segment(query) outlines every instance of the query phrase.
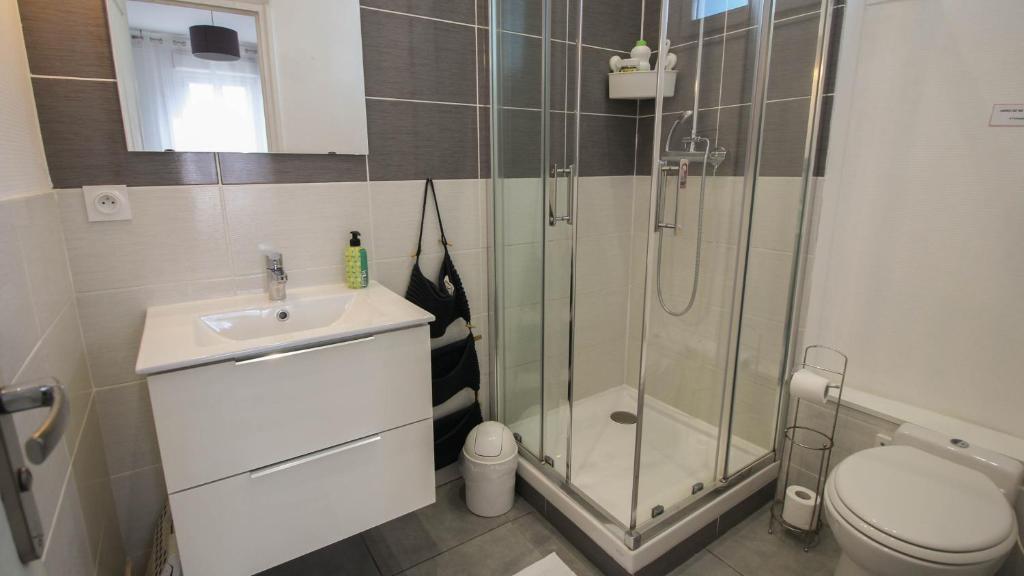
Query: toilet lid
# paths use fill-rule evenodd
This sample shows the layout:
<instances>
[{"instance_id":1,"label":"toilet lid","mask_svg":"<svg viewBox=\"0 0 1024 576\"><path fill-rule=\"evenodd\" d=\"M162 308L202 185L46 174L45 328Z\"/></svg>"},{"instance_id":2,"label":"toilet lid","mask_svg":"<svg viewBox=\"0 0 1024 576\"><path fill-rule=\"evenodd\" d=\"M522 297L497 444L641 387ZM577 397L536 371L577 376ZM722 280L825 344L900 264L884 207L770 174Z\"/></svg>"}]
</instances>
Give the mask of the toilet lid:
<instances>
[{"instance_id":1,"label":"toilet lid","mask_svg":"<svg viewBox=\"0 0 1024 576\"><path fill-rule=\"evenodd\" d=\"M922 548L947 552L972 552L986 550L1005 542L1014 527L1013 516L1007 501L991 480L981 473L908 446L890 446L864 450L845 459L833 472L833 481L836 493L846 507L861 520L876 529L894 538Z\"/></svg>"}]
</instances>

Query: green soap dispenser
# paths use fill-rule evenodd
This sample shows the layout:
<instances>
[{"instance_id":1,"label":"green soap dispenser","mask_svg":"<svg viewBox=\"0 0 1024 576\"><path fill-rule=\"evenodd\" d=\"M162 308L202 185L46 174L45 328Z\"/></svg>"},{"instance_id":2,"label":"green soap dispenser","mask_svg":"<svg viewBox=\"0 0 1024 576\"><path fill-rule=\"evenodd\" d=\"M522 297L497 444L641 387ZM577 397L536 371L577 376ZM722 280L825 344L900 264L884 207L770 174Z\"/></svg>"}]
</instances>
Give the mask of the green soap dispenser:
<instances>
[{"instance_id":1,"label":"green soap dispenser","mask_svg":"<svg viewBox=\"0 0 1024 576\"><path fill-rule=\"evenodd\" d=\"M345 271L346 283L349 288L356 289L368 287L368 263L366 250L361 246L360 231L350 231L351 237L349 241L349 245L345 251Z\"/></svg>"}]
</instances>

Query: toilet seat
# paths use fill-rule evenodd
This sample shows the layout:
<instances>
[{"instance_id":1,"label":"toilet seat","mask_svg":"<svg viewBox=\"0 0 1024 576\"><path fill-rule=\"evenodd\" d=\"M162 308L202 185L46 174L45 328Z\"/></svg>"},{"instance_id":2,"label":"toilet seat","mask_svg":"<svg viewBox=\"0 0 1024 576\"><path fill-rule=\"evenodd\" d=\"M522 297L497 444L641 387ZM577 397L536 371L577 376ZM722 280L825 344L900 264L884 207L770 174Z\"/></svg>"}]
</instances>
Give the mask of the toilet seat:
<instances>
[{"instance_id":1,"label":"toilet seat","mask_svg":"<svg viewBox=\"0 0 1024 576\"><path fill-rule=\"evenodd\" d=\"M969 565L983 563L1002 556L1014 545L1016 537L1016 520L1003 495L989 479L980 473L909 446L888 446L861 451L843 461L828 479L825 496L832 511L851 528L878 545L922 561L947 565Z\"/></svg>"}]
</instances>

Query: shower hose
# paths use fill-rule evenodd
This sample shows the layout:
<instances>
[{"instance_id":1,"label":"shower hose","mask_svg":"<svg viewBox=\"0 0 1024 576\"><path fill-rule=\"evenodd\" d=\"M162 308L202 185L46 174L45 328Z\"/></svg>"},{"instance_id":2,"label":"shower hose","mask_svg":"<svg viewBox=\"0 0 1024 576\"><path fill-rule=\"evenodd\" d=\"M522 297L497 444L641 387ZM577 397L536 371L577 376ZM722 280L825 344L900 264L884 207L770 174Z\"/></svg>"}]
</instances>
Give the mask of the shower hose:
<instances>
[{"instance_id":1,"label":"shower hose","mask_svg":"<svg viewBox=\"0 0 1024 576\"><path fill-rule=\"evenodd\" d=\"M710 142L706 146L702 168L701 183L699 188L696 230L696 242L693 267L694 271L689 297L686 305L680 310L675 310L668 304L663 292L663 257L665 228L659 226L658 235L656 278L656 291L659 302L664 311L673 317L680 317L688 313L694 307L700 277L703 228L703 220L707 177L706 173L710 151ZM678 214L679 194L677 185L676 204L674 208ZM663 178L667 180L668 176L659 174L659 178ZM717 172L717 166L713 169ZM664 191L663 185L660 190Z\"/></svg>"}]
</instances>

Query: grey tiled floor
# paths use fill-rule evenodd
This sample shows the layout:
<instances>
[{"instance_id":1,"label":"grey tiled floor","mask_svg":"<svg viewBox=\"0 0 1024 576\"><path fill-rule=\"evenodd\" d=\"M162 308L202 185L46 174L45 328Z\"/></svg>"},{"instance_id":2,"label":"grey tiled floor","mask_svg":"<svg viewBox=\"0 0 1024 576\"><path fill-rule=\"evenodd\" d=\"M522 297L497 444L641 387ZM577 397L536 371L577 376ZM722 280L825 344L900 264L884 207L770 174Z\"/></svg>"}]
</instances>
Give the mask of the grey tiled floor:
<instances>
[{"instance_id":1,"label":"grey tiled floor","mask_svg":"<svg viewBox=\"0 0 1024 576\"><path fill-rule=\"evenodd\" d=\"M530 505L518 497L511 511L498 518L482 518L474 515L465 508L462 481L458 480L439 487L435 504L263 573L263 576L375 576L411 575L510 576L554 551L579 576L600 576L599 570L565 539ZM784 534L768 535L767 530L768 507L764 508L735 527L706 549L672 572L672 576L830 576L840 551L826 528L821 543L809 553L804 553L799 542Z\"/></svg>"}]
</instances>

